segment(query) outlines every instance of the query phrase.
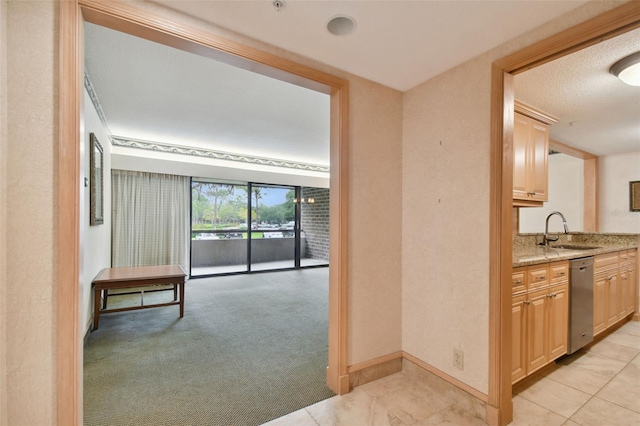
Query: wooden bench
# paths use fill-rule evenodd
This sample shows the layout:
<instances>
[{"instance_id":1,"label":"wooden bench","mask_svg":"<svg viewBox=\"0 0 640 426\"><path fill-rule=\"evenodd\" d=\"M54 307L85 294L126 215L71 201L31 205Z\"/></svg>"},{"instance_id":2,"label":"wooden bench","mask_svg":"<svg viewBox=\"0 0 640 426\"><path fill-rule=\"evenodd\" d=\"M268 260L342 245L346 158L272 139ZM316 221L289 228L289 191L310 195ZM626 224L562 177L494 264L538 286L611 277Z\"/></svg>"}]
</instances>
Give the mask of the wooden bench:
<instances>
[{"instance_id":1,"label":"wooden bench","mask_svg":"<svg viewBox=\"0 0 640 426\"><path fill-rule=\"evenodd\" d=\"M101 314L151 308L180 305L180 318L184 317L184 288L187 275L180 265L161 265L156 266L120 267L102 269L92 283L94 297L93 330L97 330L99 326L99 318ZM150 286L151 285L173 285L174 297L173 302L128 307L113 309L107 309L107 302L109 294L109 290Z\"/></svg>"}]
</instances>

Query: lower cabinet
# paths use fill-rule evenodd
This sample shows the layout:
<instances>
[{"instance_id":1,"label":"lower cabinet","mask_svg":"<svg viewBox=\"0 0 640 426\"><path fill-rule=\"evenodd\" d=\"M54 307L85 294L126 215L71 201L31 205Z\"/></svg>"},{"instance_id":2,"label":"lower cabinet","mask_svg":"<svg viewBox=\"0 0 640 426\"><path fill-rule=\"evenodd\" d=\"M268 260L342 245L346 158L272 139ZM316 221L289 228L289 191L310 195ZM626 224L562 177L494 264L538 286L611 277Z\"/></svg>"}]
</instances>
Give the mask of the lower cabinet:
<instances>
[{"instance_id":1,"label":"lower cabinet","mask_svg":"<svg viewBox=\"0 0 640 426\"><path fill-rule=\"evenodd\" d=\"M636 259L637 250L635 249L600 255L595 257L594 280L594 337L634 312L638 278L637 274Z\"/></svg>"},{"instance_id":2,"label":"lower cabinet","mask_svg":"<svg viewBox=\"0 0 640 426\"><path fill-rule=\"evenodd\" d=\"M535 266L536 274L524 274L531 276L533 288L524 292L513 295L512 304L512 384L541 368L563 355L567 353L568 331L568 294L569 290L567 270L568 266L567 262L557 262L548 266L547 273L542 273L540 264ZM546 283L541 284L543 275ZM550 279L548 271L554 275Z\"/></svg>"}]
</instances>

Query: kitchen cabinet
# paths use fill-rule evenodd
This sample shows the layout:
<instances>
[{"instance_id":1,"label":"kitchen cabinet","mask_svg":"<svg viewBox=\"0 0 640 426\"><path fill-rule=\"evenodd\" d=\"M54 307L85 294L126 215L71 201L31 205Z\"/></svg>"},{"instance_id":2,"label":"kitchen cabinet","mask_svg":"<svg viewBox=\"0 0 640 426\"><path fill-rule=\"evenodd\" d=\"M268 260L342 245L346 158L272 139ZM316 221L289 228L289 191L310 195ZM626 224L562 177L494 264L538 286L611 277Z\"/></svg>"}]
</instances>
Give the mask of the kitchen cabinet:
<instances>
[{"instance_id":1,"label":"kitchen cabinet","mask_svg":"<svg viewBox=\"0 0 640 426\"><path fill-rule=\"evenodd\" d=\"M513 161L513 206L542 206L542 203L548 200L548 162L549 126L558 120L543 112L516 100L515 105L513 150L514 154Z\"/></svg>"},{"instance_id":2,"label":"kitchen cabinet","mask_svg":"<svg viewBox=\"0 0 640 426\"><path fill-rule=\"evenodd\" d=\"M620 263L621 293L620 317L624 317L635 311L635 305L638 278L637 271L637 265L636 261L637 257L637 251L635 249L620 253Z\"/></svg>"},{"instance_id":3,"label":"kitchen cabinet","mask_svg":"<svg viewBox=\"0 0 640 426\"><path fill-rule=\"evenodd\" d=\"M637 250L633 249L599 255L595 257L594 264L594 336L601 333L634 312L637 287Z\"/></svg>"},{"instance_id":4,"label":"kitchen cabinet","mask_svg":"<svg viewBox=\"0 0 640 426\"><path fill-rule=\"evenodd\" d=\"M569 291L568 280L568 262L563 261L552 263L518 268L514 268L512 276L512 384L545 366L567 352L568 330L568 295ZM521 277L525 278L524 289L519 285L515 285L520 281Z\"/></svg>"}]
</instances>

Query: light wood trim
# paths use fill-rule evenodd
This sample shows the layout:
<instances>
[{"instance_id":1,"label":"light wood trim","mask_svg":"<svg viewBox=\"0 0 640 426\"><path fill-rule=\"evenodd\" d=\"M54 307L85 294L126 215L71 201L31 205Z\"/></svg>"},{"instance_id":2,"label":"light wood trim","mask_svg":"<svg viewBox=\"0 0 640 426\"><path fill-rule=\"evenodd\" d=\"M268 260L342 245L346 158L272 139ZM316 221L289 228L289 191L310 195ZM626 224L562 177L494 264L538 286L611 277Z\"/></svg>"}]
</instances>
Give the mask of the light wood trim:
<instances>
[{"instance_id":1,"label":"light wood trim","mask_svg":"<svg viewBox=\"0 0 640 426\"><path fill-rule=\"evenodd\" d=\"M634 264L636 268L636 281L637 282L633 283L634 289L633 304L634 312L632 317L634 321L640 321L640 266L640 249L636 249L634 256L635 261ZM638 247L640 247L640 235L638 235Z\"/></svg>"},{"instance_id":2,"label":"light wood trim","mask_svg":"<svg viewBox=\"0 0 640 426\"><path fill-rule=\"evenodd\" d=\"M341 395L350 392L348 369L348 288L347 246L348 200L348 165L347 154L348 143L349 115L348 88L346 81L342 88L333 90L330 103L331 138L330 161L331 165L330 188L330 275L329 302L329 350L328 354L329 364L327 370L327 385L336 393Z\"/></svg>"},{"instance_id":3,"label":"light wood trim","mask_svg":"<svg viewBox=\"0 0 640 426\"><path fill-rule=\"evenodd\" d=\"M640 21L638 17L640 13L640 1L631 1L620 6L552 36L494 62L496 66L505 71L514 75L559 58L640 27Z\"/></svg>"},{"instance_id":4,"label":"light wood trim","mask_svg":"<svg viewBox=\"0 0 640 426\"><path fill-rule=\"evenodd\" d=\"M81 64L81 46L80 42L81 18L79 10L75 1L60 1L59 6L59 46L58 93L59 123L57 163L57 185L58 201L56 259L57 270L56 305L57 322L56 331L56 417L58 425L76 425L82 423L82 334L79 324L79 304L81 299L78 286L79 277L80 193L79 189L80 177L80 120L79 109L82 101Z\"/></svg>"},{"instance_id":5,"label":"light wood trim","mask_svg":"<svg viewBox=\"0 0 640 426\"><path fill-rule=\"evenodd\" d=\"M514 111L530 118L548 125L550 125L558 122L558 119L537 108L525 103L518 100L514 100Z\"/></svg>"},{"instance_id":6,"label":"light wood trim","mask_svg":"<svg viewBox=\"0 0 640 426\"><path fill-rule=\"evenodd\" d=\"M487 395L453 377L433 366L408 353L403 351L403 357L413 363L448 382L478 399L486 403L489 400Z\"/></svg>"},{"instance_id":7,"label":"light wood trim","mask_svg":"<svg viewBox=\"0 0 640 426\"><path fill-rule=\"evenodd\" d=\"M549 141L549 149L560 152L567 155L585 160L597 158L597 156L588 152L578 149L555 140L550 138Z\"/></svg>"},{"instance_id":8,"label":"light wood trim","mask_svg":"<svg viewBox=\"0 0 640 426\"><path fill-rule=\"evenodd\" d=\"M262 51L225 38L142 11L134 5L115 0L77 0L82 7L84 20L103 26L206 57L254 72L327 94L331 93L333 87L338 88L346 84L345 80L301 64Z\"/></svg>"},{"instance_id":9,"label":"light wood trim","mask_svg":"<svg viewBox=\"0 0 640 426\"><path fill-rule=\"evenodd\" d=\"M330 218L332 232L331 245L329 320L329 360L327 383L337 393L349 392L349 378L347 370L347 349L348 339L347 316L348 298L347 249L348 187L348 82L343 79L190 27L177 24L120 1L66 0L60 2L59 141L58 164L58 180L57 267L58 286L56 299L57 321L57 394L56 407L58 424L77 425L82 423L82 340L78 322L80 298L78 293L79 267L79 133L82 96L83 68L81 58L82 42L82 16L92 22L225 62L308 88L330 94L331 98L331 209Z\"/></svg>"},{"instance_id":10,"label":"light wood trim","mask_svg":"<svg viewBox=\"0 0 640 426\"><path fill-rule=\"evenodd\" d=\"M368 368L388 362L403 357L403 351L398 351L393 353L382 356L366 361L356 364L352 365L348 367L348 373L352 373Z\"/></svg>"},{"instance_id":11,"label":"light wood trim","mask_svg":"<svg viewBox=\"0 0 640 426\"><path fill-rule=\"evenodd\" d=\"M570 146L550 138L549 143L549 149L583 160L583 172L584 176L583 195L584 208L583 227L583 232L597 232L598 228L598 161L598 156L593 154Z\"/></svg>"},{"instance_id":12,"label":"light wood trim","mask_svg":"<svg viewBox=\"0 0 640 426\"><path fill-rule=\"evenodd\" d=\"M513 107L513 99L514 93L512 80L504 77L506 73L515 74L577 51L581 49L640 27L640 2L629 2L505 57L493 63L492 70L491 103L491 155L490 236L489 365L489 390L486 421L492 425L507 425L512 419L511 387L503 384L509 381L511 373L510 359L511 331L504 323L509 321L511 311L500 296L510 285L510 274L503 272L511 267L511 224L505 227L500 219L512 206L511 187L505 183L513 173L512 154L513 118L506 115L508 107ZM502 167L495 167L495 159L501 157ZM501 168L501 172L494 172L493 168ZM496 129L498 124L503 124L504 128Z\"/></svg>"},{"instance_id":13,"label":"light wood trim","mask_svg":"<svg viewBox=\"0 0 640 426\"><path fill-rule=\"evenodd\" d=\"M544 206L543 201L533 201L525 200L513 199L512 202L512 206L515 207L540 207Z\"/></svg>"},{"instance_id":14,"label":"light wood trim","mask_svg":"<svg viewBox=\"0 0 640 426\"><path fill-rule=\"evenodd\" d=\"M490 247L489 348L489 376L486 418L489 424L508 424L512 417L511 382L511 285L513 213L512 209L513 163L514 91L514 77L494 65L492 69L492 82L491 95L492 99L490 165Z\"/></svg>"},{"instance_id":15,"label":"light wood trim","mask_svg":"<svg viewBox=\"0 0 640 426\"><path fill-rule=\"evenodd\" d=\"M584 206L584 211L583 226L584 232L598 232L599 226L599 161L598 156L594 158L586 159L583 162L584 183L583 188L584 194L583 198Z\"/></svg>"}]
</instances>

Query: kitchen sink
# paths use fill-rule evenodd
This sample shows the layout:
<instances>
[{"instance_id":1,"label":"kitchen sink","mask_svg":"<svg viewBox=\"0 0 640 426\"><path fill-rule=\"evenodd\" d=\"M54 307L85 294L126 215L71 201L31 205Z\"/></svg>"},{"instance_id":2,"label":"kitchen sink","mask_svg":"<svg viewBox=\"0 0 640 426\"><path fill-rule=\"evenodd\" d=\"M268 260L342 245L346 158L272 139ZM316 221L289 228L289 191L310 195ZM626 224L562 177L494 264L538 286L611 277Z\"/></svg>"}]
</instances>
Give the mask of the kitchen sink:
<instances>
[{"instance_id":1,"label":"kitchen sink","mask_svg":"<svg viewBox=\"0 0 640 426\"><path fill-rule=\"evenodd\" d=\"M560 244L562 245L549 246L549 248L559 249L580 250L589 250L601 248L601 247L594 246L578 245L564 244Z\"/></svg>"}]
</instances>

